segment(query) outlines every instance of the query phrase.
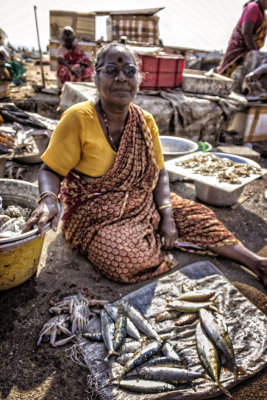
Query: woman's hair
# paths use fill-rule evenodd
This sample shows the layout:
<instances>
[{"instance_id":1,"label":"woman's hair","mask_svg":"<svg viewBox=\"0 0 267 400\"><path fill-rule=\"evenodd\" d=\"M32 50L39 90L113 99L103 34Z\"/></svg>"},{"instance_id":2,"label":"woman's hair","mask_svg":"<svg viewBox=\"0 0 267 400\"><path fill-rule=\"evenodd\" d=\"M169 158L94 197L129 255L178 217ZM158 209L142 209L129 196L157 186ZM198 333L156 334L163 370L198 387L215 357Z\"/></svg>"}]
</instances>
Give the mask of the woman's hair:
<instances>
[{"instance_id":1,"label":"woman's hair","mask_svg":"<svg viewBox=\"0 0 267 400\"><path fill-rule=\"evenodd\" d=\"M113 42L111 43L106 45L99 49L97 53L96 54L94 66L95 68L95 73L102 66L104 65L105 61L105 59L110 50L117 47L119 48L123 48L131 57L133 61L134 65L138 66L138 63L134 52L127 46L123 44L117 42Z\"/></svg>"}]
</instances>

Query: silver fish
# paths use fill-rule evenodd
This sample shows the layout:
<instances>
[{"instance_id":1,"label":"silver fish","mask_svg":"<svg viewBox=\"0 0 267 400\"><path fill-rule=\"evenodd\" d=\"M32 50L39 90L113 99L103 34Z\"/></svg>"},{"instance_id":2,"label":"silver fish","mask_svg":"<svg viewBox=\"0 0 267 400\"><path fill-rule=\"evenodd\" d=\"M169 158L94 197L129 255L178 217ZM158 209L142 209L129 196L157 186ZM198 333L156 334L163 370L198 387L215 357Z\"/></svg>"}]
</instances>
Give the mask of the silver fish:
<instances>
[{"instance_id":1,"label":"silver fish","mask_svg":"<svg viewBox=\"0 0 267 400\"><path fill-rule=\"evenodd\" d=\"M176 352L171 344L167 342L166 341L163 345L162 350L162 354L166 357L172 358L181 362L182 361L182 357Z\"/></svg>"},{"instance_id":2,"label":"silver fish","mask_svg":"<svg viewBox=\"0 0 267 400\"><path fill-rule=\"evenodd\" d=\"M137 340L141 339L141 337L140 333L137 328L131 320L127 316L127 333L132 337ZM115 306L109 303L110 304L105 304L104 307L105 309L115 322L117 319L118 312L118 308Z\"/></svg>"},{"instance_id":3,"label":"silver fish","mask_svg":"<svg viewBox=\"0 0 267 400\"><path fill-rule=\"evenodd\" d=\"M159 336L157 332L148 320L134 307L127 302L122 303L126 312L128 316L137 327L142 332L149 337L156 338L154 339L159 339Z\"/></svg>"},{"instance_id":4,"label":"silver fish","mask_svg":"<svg viewBox=\"0 0 267 400\"><path fill-rule=\"evenodd\" d=\"M122 377L128 372L142 364L159 352L161 350L164 343L164 340L160 339L161 340L154 341L145 345L135 352L133 356L125 365L123 369L122 373L120 377Z\"/></svg>"},{"instance_id":5,"label":"silver fish","mask_svg":"<svg viewBox=\"0 0 267 400\"><path fill-rule=\"evenodd\" d=\"M169 357L156 357L149 359L146 363L142 364L139 368L146 367L163 365L165 366L174 367L181 366L181 361L178 361L180 360Z\"/></svg>"},{"instance_id":6,"label":"silver fish","mask_svg":"<svg viewBox=\"0 0 267 400\"><path fill-rule=\"evenodd\" d=\"M221 363L220 356L218 352L216 347L206 333L200 322L198 322L196 328L196 342L198 355L202 365L212 379L216 384L227 396L232 398L232 396L223 386L219 381L220 375Z\"/></svg>"},{"instance_id":7,"label":"silver fish","mask_svg":"<svg viewBox=\"0 0 267 400\"><path fill-rule=\"evenodd\" d=\"M114 352L113 343L115 330L115 326L113 321L112 319L107 312L103 309L102 309L100 314L101 326L101 330L103 338L103 340L108 350L108 353L105 359L106 362L108 360L110 356L118 354Z\"/></svg>"},{"instance_id":8,"label":"silver fish","mask_svg":"<svg viewBox=\"0 0 267 400\"><path fill-rule=\"evenodd\" d=\"M155 321L157 322L161 322L167 320L171 320L177 318L179 312L173 311L168 311L166 310L162 312L155 317Z\"/></svg>"},{"instance_id":9,"label":"silver fish","mask_svg":"<svg viewBox=\"0 0 267 400\"><path fill-rule=\"evenodd\" d=\"M127 325L127 318L122 304L120 304L118 308L118 314L117 319L115 323L115 332L114 336L113 345L114 351L117 351L125 340Z\"/></svg>"},{"instance_id":10,"label":"silver fish","mask_svg":"<svg viewBox=\"0 0 267 400\"><path fill-rule=\"evenodd\" d=\"M101 332L93 333L92 333L86 332L88 333L83 333L82 336L91 341L102 342L103 342L103 336Z\"/></svg>"},{"instance_id":11,"label":"silver fish","mask_svg":"<svg viewBox=\"0 0 267 400\"><path fill-rule=\"evenodd\" d=\"M124 343L121 347L120 352L121 355L126 353L133 352L133 353L137 351L137 350L141 348L142 344L143 344L147 341L145 340L143 341L132 341Z\"/></svg>"},{"instance_id":12,"label":"silver fish","mask_svg":"<svg viewBox=\"0 0 267 400\"><path fill-rule=\"evenodd\" d=\"M215 291L205 290L193 290L182 294L175 299L178 300L187 301L196 302L194 301L200 302L209 300L210 298L214 296L216 292Z\"/></svg>"},{"instance_id":13,"label":"silver fish","mask_svg":"<svg viewBox=\"0 0 267 400\"><path fill-rule=\"evenodd\" d=\"M134 353L125 353L116 358L116 362L121 363L119 364L124 365L133 357Z\"/></svg>"},{"instance_id":14,"label":"silver fish","mask_svg":"<svg viewBox=\"0 0 267 400\"><path fill-rule=\"evenodd\" d=\"M150 393L152 394L177 390L177 386L163 382L159 382L151 380L151 381L147 380L143 380L139 378L133 378L129 379L121 380L119 382L115 381L114 380L113 384L118 384L121 388L140 393L145 393L149 394Z\"/></svg>"},{"instance_id":15,"label":"silver fish","mask_svg":"<svg viewBox=\"0 0 267 400\"><path fill-rule=\"evenodd\" d=\"M212 305L212 302L203 302L199 303L186 301L175 300L173 301L168 302L167 306L168 308L183 312L196 312L203 308L206 308Z\"/></svg>"},{"instance_id":16,"label":"silver fish","mask_svg":"<svg viewBox=\"0 0 267 400\"><path fill-rule=\"evenodd\" d=\"M224 354L226 358L230 363L230 364L234 369L235 378L238 374L238 368L236 364L233 346L230 338L228 334L226 324L222 317L217 314L217 319L213 313L205 309L201 309L199 313L200 319L203 327L208 335L215 344L220 351Z\"/></svg>"},{"instance_id":17,"label":"silver fish","mask_svg":"<svg viewBox=\"0 0 267 400\"><path fill-rule=\"evenodd\" d=\"M176 368L163 366L158 367L156 366L149 367L144 367L138 371L138 375L145 379L150 379L158 381L162 381L174 384L182 383L194 380L203 377L203 374L200 370L200 372L187 369Z\"/></svg>"},{"instance_id":18,"label":"silver fish","mask_svg":"<svg viewBox=\"0 0 267 400\"><path fill-rule=\"evenodd\" d=\"M187 313L182 315L174 322L175 326L183 326L189 324L191 324L198 319L198 313Z\"/></svg>"}]
</instances>

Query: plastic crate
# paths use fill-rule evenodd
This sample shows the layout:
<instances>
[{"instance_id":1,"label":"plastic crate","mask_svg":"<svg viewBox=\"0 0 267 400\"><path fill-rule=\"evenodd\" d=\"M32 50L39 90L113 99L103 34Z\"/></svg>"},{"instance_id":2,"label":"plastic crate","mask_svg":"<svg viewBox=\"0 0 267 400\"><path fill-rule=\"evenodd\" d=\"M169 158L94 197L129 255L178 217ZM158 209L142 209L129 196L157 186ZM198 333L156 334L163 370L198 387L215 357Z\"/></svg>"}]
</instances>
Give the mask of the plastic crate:
<instances>
[{"instance_id":1,"label":"plastic crate","mask_svg":"<svg viewBox=\"0 0 267 400\"><path fill-rule=\"evenodd\" d=\"M141 90L158 90L171 89L182 86L184 66L185 68L185 58L179 55L171 54L162 54L160 55L152 56L140 55L138 56L140 64L139 70L143 75L142 81L140 87Z\"/></svg>"}]
</instances>

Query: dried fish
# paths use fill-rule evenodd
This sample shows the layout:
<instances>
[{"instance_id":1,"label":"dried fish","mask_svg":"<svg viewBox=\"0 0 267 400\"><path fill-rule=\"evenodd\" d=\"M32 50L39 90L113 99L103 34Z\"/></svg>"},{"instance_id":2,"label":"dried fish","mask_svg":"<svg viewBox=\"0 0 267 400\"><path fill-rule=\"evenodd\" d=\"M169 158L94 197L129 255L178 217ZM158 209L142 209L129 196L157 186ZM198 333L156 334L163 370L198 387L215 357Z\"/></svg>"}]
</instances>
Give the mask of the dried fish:
<instances>
[{"instance_id":1,"label":"dried fish","mask_svg":"<svg viewBox=\"0 0 267 400\"><path fill-rule=\"evenodd\" d=\"M166 342L165 342L162 348L162 354L166 357L172 358L178 361L182 362L182 357L178 354L170 343Z\"/></svg>"}]
</instances>

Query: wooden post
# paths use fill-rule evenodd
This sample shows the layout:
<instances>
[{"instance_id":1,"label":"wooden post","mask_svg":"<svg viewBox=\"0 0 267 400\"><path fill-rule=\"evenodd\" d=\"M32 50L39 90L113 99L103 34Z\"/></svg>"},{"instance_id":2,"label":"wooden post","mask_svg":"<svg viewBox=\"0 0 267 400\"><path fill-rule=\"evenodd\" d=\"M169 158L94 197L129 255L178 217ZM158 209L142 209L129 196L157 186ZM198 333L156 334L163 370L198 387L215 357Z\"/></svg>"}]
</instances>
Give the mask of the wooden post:
<instances>
[{"instance_id":1,"label":"wooden post","mask_svg":"<svg viewBox=\"0 0 267 400\"><path fill-rule=\"evenodd\" d=\"M42 53L40 43L39 33L37 17L37 7L38 6L34 5L35 19L37 35L39 49L40 59L40 63L42 79L43 88L45 88L45 81L43 65L42 58Z\"/></svg>"}]
</instances>

